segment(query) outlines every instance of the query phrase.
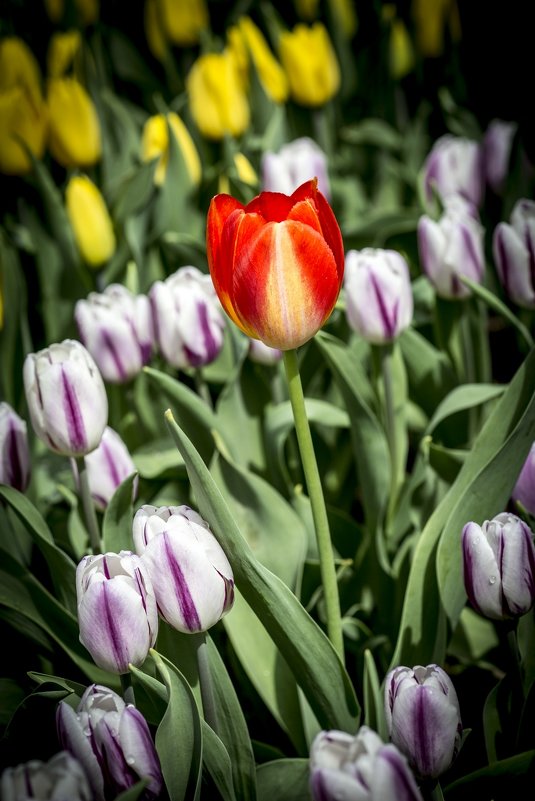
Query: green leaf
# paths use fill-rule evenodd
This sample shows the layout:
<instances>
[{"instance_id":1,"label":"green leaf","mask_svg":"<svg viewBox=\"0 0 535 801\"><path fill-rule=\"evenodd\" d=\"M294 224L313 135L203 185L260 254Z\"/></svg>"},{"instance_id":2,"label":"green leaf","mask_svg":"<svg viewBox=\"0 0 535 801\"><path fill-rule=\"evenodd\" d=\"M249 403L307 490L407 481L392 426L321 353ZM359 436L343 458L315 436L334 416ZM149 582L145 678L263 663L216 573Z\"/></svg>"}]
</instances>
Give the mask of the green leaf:
<instances>
[{"instance_id":1,"label":"green leaf","mask_svg":"<svg viewBox=\"0 0 535 801\"><path fill-rule=\"evenodd\" d=\"M116 796L114 801L137 801L141 796L144 790L150 783L150 779L146 778L139 781L134 785L128 789Z\"/></svg>"},{"instance_id":2,"label":"green leaf","mask_svg":"<svg viewBox=\"0 0 535 801\"><path fill-rule=\"evenodd\" d=\"M364 707L365 713L364 724L375 730L383 740L387 741L388 735L384 713L384 698L381 688L376 666L372 653L369 649L365 649L364 654L364 674L363 678L364 696Z\"/></svg>"},{"instance_id":3,"label":"green leaf","mask_svg":"<svg viewBox=\"0 0 535 801\"><path fill-rule=\"evenodd\" d=\"M203 760L207 770L219 792L225 801L236 801L232 780L232 766L229 754L223 742L205 721L201 719L201 723L203 742Z\"/></svg>"},{"instance_id":4,"label":"green leaf","mask_svg":"<svg viewBox=\"0 0 535 801\"><path fill-rule=\"evenodd\" d=\"M112 215L116 223L121 223L150 204L155 189L154 184L154 176L156 165L156 160L134 167L127 175L123 175L118 183L110 188L112 211Z\"/></svg>"},{"instance_id":5,"label":"green leaf","mask_svg":"<svg viewBox=\"0 0 535 801\"><path fill-rule=\"evenodd\" d=\"M465 384L453 389L438 406L427 426L426 433L430 434L437 428L439 424L450 416L464 410L470 409L497 398L505 391L506 387L502 385L488 384Z\"/></svg>"},{"instance_id":6,"label":"green leaf","mask_svg":"<svg viewBox=\"0 0 535 801\"><path fill-rule=\"evenodd\" d=\"M362 121L353 125L344 127L340 134L343 139L353 145L373 145L379 148L392 150L396 151L401 149L403 145L403 136L391 126L380 118L367 118Z\"/></svg>"},{"instance_id":7,"label":"green leaf","mask_svg":"<svg viewBox=\"0 0 535 801\"><path fill-rule=\"evenodd\" d=\"M176 476L176 471L185 469L184 461L174 445L168 438L161 438L149 441L136 450L132 455L133 461L141 477L149 479L158 478L168 471L172 471Z\"/></svg>"},{"instance_id":8,"label":"green leaf","mask_svg":"<svg viewBox=\"0 0 535 801\"><path fill-rule=\"evenodd\" d=\"M457 384L449 361L444 353L433 346L427 339L414 329L409 328L400 336L398 341L402 352L408 375L410 397L416 403L430 416L434 413L436 408L445 396Z\"/></svg>"},{"instance_id":9,"label":"green leaf","mask_svg":"<svg viewBox=\"0 0 535 801\"><path fill-rule=\"evenodd\" d=\"M20 366L25 350L31 348L31 343L22 341L21 330L23 326L27 326L26 297L26 286L23 276L17 250L9 244L3 230L0 229L0 285L3 325L0 329L0 361L2 368L0 375L0 386L2 397L14 407L21 387L21 373Z\"/></svg>"},{"instance_id":10,"label":"green leaf","mask_svg":"<svg viewBox=\"0 0 535 801\"><path fill-rule=\"evenodd\" d=\"M499 761L494 761L487 766L468 774L446 786L445 793L447 798L451 797L458 801L465 799L472 801L475 797L482 798L501 798L505 792L507 797L516 798L524 797L526 786L525 782L530 780L535 763L535 750L530 750Z\"/></svg>"},{"instance_id":11,"label":"green leaf","mask_svg":"<svg viewBox=\"0 0 535 801\"><path fill-rule=\"evenodd\" d=\"M529 348L533 347L533 339L529 331L526 327L514 314L509 307L500 300L497 296L490 292L487 288L463 275L459 275L460 280L478 297L490 308L508 320L523 337Z\"/></svg>"},{"instance_id":12,"label":"green leaf","mask_svg":"<svg viewBox=\"0 0 535 801\"><path fill-rule=\"evenodd\" d=\"M124 480L116 490L105 510L103 521L103 552L111 551L117 553L122 550L133 550L132 530L133 510L133 487L138 475L134 472Z\"/></svg>"},{"instance_id":13,"label":"green leaf","mask_svg":"<svg viewBox=\"0 0 535 801\"><path fill-rule=\"evenodd\" d=\"M310 801L309 781L310 769L308 759L279 759L257 766L258 801L284 801Z\"/></svg>"}]
</instances>

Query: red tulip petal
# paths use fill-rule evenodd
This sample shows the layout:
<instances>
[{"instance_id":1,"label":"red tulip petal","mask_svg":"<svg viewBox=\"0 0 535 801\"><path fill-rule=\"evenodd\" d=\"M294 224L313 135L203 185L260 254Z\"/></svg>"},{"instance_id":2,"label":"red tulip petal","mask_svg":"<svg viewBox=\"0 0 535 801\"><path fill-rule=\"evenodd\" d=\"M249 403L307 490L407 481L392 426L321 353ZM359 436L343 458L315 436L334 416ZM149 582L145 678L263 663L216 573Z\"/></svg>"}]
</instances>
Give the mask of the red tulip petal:
<instances>
[{"instance_id":1,"label":"red tulip petal","mask_svg":"<svg viewBox=\"0 0 535 801\"><path fill-rule=\"evenodd\" d=\"M293 202L290 197L284 194L275 192L263 192L253 199L245 208L246 213L257 213L261 215L265 222L281 222L287 219L288 215L292 208Z\"/></svg>"},{"instance_id":2,"label":"red tulip petal","mask_svg":"<svg viewBox=\"0 0 535 801\"><path fill-rule=\"evenodd\" d=\"M244 208L243 204L228 194L218 194L211 200L207 218L207 252L210 269L212 264L216 265L219 259L219 255L222 232L225 222L233 211Z\"/></svg>"},{"instance_id":3,"label":"red tulip petal","mask_svg":"<svg viewBox=\"0 0 535 801\"><path fill-rule=\"evenodd\" d=\"M288 216L288 219L301 222L304 224L308 225L321 235L323 235L320 220L318 216L317 210L313 202L309 197L307 199L300 201L293 206Z\"/></svg>"},{"instance_id":4,"label":"red tulip petal","mask_svg":"<svg viewBox=\"0 0 535 801\"><path fill-rule=\"evenodd\" d=\"M339 226L333 211L327 200L317 187L317 179L313 179L304 183L294 191L291 197L295 209L302 208L302 201L308 201L314 205L321 227L323 235L333 253L337 266L340 281L342 280L344 271L345 257L342 238ZM292 209L291 217L298 218Z\"/></svg>"}]
</instances>

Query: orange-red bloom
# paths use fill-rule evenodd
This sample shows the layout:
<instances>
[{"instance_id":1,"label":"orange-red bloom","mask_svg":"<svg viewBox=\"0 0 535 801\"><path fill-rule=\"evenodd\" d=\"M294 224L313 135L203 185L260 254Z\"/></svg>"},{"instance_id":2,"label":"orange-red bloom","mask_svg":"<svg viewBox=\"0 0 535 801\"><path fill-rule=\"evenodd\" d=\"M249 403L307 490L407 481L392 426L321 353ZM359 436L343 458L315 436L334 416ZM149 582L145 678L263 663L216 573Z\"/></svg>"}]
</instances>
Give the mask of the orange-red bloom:
<instances>
[{"instance_id":1,"label":"orange-red bloom","mask_svg":"<svg viewBox=\"0 0 535 801\"><path fill-rule=\"evenodd\" d=\"M303 184L290 196L278 193L262 192L245 206L230 195L220 194L212 199L207 218L207 246L209 266L216 291L226 312L242 331L272 347L286 350L298 347L311 338L327 320L337 300L344 273L344 253L341 233L333 212L324 196L318 191L316 179Z\"/></svg>"}]
</instances>

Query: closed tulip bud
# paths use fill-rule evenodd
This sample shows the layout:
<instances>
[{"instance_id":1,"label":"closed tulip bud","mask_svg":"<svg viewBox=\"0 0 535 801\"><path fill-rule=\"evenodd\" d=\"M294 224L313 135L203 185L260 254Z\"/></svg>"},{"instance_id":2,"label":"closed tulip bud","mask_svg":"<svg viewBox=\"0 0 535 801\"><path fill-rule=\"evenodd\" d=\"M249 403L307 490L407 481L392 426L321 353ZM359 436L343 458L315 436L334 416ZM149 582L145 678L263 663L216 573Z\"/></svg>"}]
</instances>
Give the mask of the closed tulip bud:
<instances>
[{"instance_id":1,"label":"closed tulip bud","mask_svg":"<svg viewBox=\"0 0 535 801\"><path fill-rule=\"evenodd\" d=\"M27 403L33 428L38 437L52 450L64 455L77 457L87 454L98 446L107 422L108 406L106 393L102 377L92 357L82 344L74 340L65 340L26 357L23 368L23 377Z\"/></svg>"},{"instance_id":2,"label":"closed tulip bud","mask_svg":"<svg viewBox=\"0 0 535 801\"><path fill-rule=\"evenodd\" d=\"M284 70L271 51L261 31L254 23L250 17L242 17L238 23L238 27L254 65L263 88L270 99L277 103L283 103L287 100L289 92L288 79Z\"/></svg>"},{"instance_id":3,"label":"closed tulip bud","mask_svg":"<svg viewBox=\"0 0 535 801\"><path fill-rule=\"evenodd\" d=\"M203 274L194 267L181 267L163 282L159 281L155 282L149 292L155 338L159 349L167 362L178 369L189 367L200 367L210 363L216 359L222 348L225 323L209 276Z\"/></svg>"},{"instance_id":4,"label":"closed tulip bud","mask_svg":"<svg viewBox=\"0 0 535 801\"><path fill-rule=\"evenodd\" d=\"M413 313L413 299L408 264L397 251L367 248L361 251L352 250L347 253L345 264L345 289L347 318L351 328L371 343L380 344L391 342L411 324Z\"/></svg>"},{"instance_id":5,"label":"closed tulip bud","mask_svg":"<svg viewBox=\"0 0 535 801\"><path fill-rule=\"evenodd\" d=\"M508 172L513 139L518 128L517 123L504 121L499 119L493 119L486 130L483 142L483 152L484 170L487 183L495 193L499 194L503 188Z\"/></svg>"},{"instance_id":6,"label":"closed tulip bud","mask_svg":"<svg viewBox=\"0 0 535 801\"><path fill-rule=\"evenodd\" d=\"M2 38L0 42L0 94L17 87L24 89L28 93L32 104L41 99L41 77L39 68L36 58L24 41L16 36Z\"/></svg>"},{"instance_id":7,"label":"closed tulip bud","mask_svg":"<svg viewBox=\"0 0 535 801\"><path fill-rule=\"evenodd\" d=\"M438 295L445 298L462 298L470 295L470 290L461 281L459 276L465 276L475 282L480 283L483 277L484 267L483 229L479 221L475 208L458 196L449 198L446 204L444 213L438 222L426 216L420 217L417 230L420 259L424 271L434 287Z\"/></svg>"},{"instance_id":8,"label":"closed tulip bud","mask_svg":"<svg viewBox=\"0 0 535 801\"><path fill-rule=\"evenodd\" d=\"M277 193L263 192L245 206L229 195L221 194L212 199L207 218L207 248L210 270L216 291L225 311L244 333L272 347L286 350L298 347L311 338L328 319L337 300L344 273L344 255L341 234L334 213L313 180L302 185L290 196Z\"/></svg>"},{"instance_id":9,"label":"closed tulip bud","mask_svg":"<svg viewBox=\"0 0 535 801\"><path fill-rule=\"evenodd\" d=\"M24 175L32 169L32 162L21 141L37 160L42 158L45 149L48 124L48 116L46 104L38 97L33 99L29 92L21 87L15 87L0 94L0 172L10 175Z\"/></svg>"},{"instance_id":10,"label":"closed tulip bud","mask_svg":"<svg viewBox=\"0 0 535 801\"><path fill-rule=\"evenodd\" d=\"M149 48L154 57L160 61L164 61L167 48L167 43L161 16L159 0L145 0L144 13L144 28Z\"/></svg>"},{"instance_id":11,"label":"closed tulip bud","mask_svg":"<svg viewBox=\"0 0 535 801\"><path fill-rule=\"evenodd\" d=\"M141 153L141 158L145 162L158 158L154 181L156 185L161 185L165 179L169 157L169 147L168 124L182 154L189 176L192 188L199 185L201 178L201 164L199 156L191 135L181 119L176 113L171 112L166 115L161 114L150 117L145 123L142 134Z\"/></svg>"},{"instance_id":12,"label":"closed tulip bud","mask_svg":"<svg viewBox=\"0 0 535 801\"><path fill-rule=\"evenodd\" d=\"M390 73L395 80L399 80L403 78L413 70L415 65L415 59L412 41L403 19L396 16L395 7L389 4L383 7L383 14L385 9L393 9L393 15L390 25L389 54L389 61Z\"/></svg>"},{"instance_id":13,"label":"closed tulip bud","mask_svg":"<svg viewBox=\"0 0 535 801\"><path fill-rule=\"evenodd\" d=\"M454 686L445 671L434 663L427 666L397 667L387 675L385 682L385 716L391 740L407 757L412 768L421 779L435 779L447 770L458 752L462 730L458 699Z\"/></svg>"},{"instance_id":14,"label":"closed tulip bud","mask_svg":"<svg viewBox=\"0 0 535 801\"><path fill-rule=\"evenodd\" d=\"M256 363L268 366L274 365L280 361L282 357L282 352L280 349L269 347L259 340L255 339L250 339L248 355L251 360Z\"/></svg>"},{"instance_id":15,"label":"closed tulip bud","mask_svg":"<svg viewBox=\"0 0 535 801\"><path fill-rule=\"evenodd\" d=\"M204 519L187 506L169 507L157 507L145 505L138 510L134 518L133 535L136 550L151 577L160 614L173 627L181 632L192 633L206 630L217 623L232 607L234 600L234 581L231 567L224 552Z\"/></svg>"},{"instance_id":16,"label":"closed tulip bud","mask_svg":"<svg viewBox=\"0 0 535 801\"><path fill-rule=\"evenodd\" d=\"M102 685L92 684L85 691L76 710L63 700L59 702L56 715L58 736L62 746L70 751L83 766L91 785L93 801L102 801L116 797L142 779L149 779L148 785L139 797L143 801L152 801L160 796L163 786L163 779L159 760L147 722L137 708L130 704L126 704L118 694ZM71 798L64 795L61 800Z\"/></svg>"},{"instance_id":17,"label":"closed tulip bud","mask_svg":"<svg viewBox=\"0 0 535 801\"><path fill-rule=\"evenodd\" d=\"M128 476L136 472L136 468L131 456L124 442L117 432L106 426L99 446L86 457L85 461L90 491L96 506L101 510L105 509L119 486ZM136 495L137 484L134 489L134 496Z\"/></svg>"},{"instance_id":18,"label":"closed tulip bud","mask_svg":"<svg viewBox=\"0 0 535 801\"><path fill-rule=\"evenodd\" d=\"M527 199L521 199L515 204L511 216L510 224L503 222L499 223L494 232L493 241L493 253L498 276L508 296L518 305L527 308L535 308L535 274L533 267L535 260L535 202Z\"/></svg>"},{"instance_id":19,"label":"closed tulip bud","mask_svg":"<svg viewBox=\"0 0 535 801\"><path fill-rule=\"evenodd\" d=\"M74 314L82 342L95 360L104 379L112 383L125 383L138 374L151 357L152 351L152 326L150 306L147 296L141 295L134 296L124 285L111 284L101 293L90 293L87 299L77 301Z\"/></svg>"},{"instance_id":20,"label":"closed tulip bud","mask_svg":"<svg viewBox=\"0 0 535 801\"><path fill-rule=\"evenodd\" d=\"M476 142L465 138L447 134L438 139L433 146L424 164L424 183L427 200L431 201L435 190L443 202L451 196L460 195L476 207L480 205L484 190L484 177L482 151L480 145Z\"/></svg>"},{"instance_id":21,"label":"closed tulip bud","mask_svg":"<svg viewBox=\"0 0 535 801\"><path fill-rule=\"evenodd\" d=\"M148 571L138 556L128 551L86 556L79 563L76 573L77 602L80 640L90 653L98 666L113 673L120 674L128 672L130 663L138 667L144 662L149 650L155 644L158 628L158 616L154 592Z\"/></svg>"},{"instance_id":22,"label":"closed tulip bud","mask_svg":"<svg viewBox=\"0 0 535 801\"><path fill-rule=\"evenodd\" d=\"M436 58L443 54L447 31L449 40L458 41L461 36L460 18L456 0L413 0L412 9L415 24L417 41L421 54L426 57Z\"/></svg>"},{"instance_id":23,"label":"closed tulip bud","mask_svg":"<svg viewBox=\"0 0 535 801\"><path fill-rule=\"evenodd\" d=\"M81 36L79 30L74 29L64 32L57 32L51 37L48 49L47 58L47 70L50 78L61 78L72 66L81 49Z\"/></svg>"},{"instance_id":24,"label":"closed tulip bud","mask_svg":"<svg viewBox=\"0 0 535 801\"><path fill-rule=\"evenodd\" d=\"M84 770L79 761L66 751L61 751L53 756L48 762L33 760L15 767L6 768L0 778L0 797L5 801L66 801L94 801L94 797Z\"/></svg>"},{"instance_id":25,"label":"closed tulip bud","mask_svg":"<svg viewBox=\"0 0 535 801\"><path fill-rule=\"evenodd\" d=\"M162 23L163 30L169 41L176 45L187 46L198 44L201 32L209 27L208 9L205 0L158 0L159 6L158 10Z\"/></svg>"},{"instance_id":26,"label":"closed tulip bud","mask_svg":"<svg viewBox=\"0 0 535 801\"><path fill-rule=\"evenodd\" d=\"M242 135L249 125L250 111L244 87L233 55L228 49L220 53L208 53L199 57L193 65L186 79L186 84L191 114L201 134L210 140L221 140L227 135L238 137Z\"/></svg>"},{"instance_id":27,"label":"closed tulip bud","mask_svg":"<svg viewBox=\"0 0 535 801\"><path fill-rule=\"evenodd\" d=\"M351 735L341 731L321 731L313 741L310 754L310 789L314 801L395 801L422 801L422 797L405 756L393 744L384 744L378 735L367 726L361 726L356 735Z\"/></svg>"},{"instance_id":28,"label":"closed tulip bud","mask_svg":"<svg viewBox=\"0 0 535 801\"><path fill-rule=\"evenodd\" d=\"M263 190L271 192L278 192L289 195L305 182L316 178L319 191L329 200L330 194L330 187L326 155L313 139L307 137L301 137L285 145L276 153L268 151L262 156L262 168Z\"/></svg>"},{"instance_id":29,"label":"closed tulip bud","mask_svg":"<svg viewBox=\"0 0 535 801\"><path fill-rule=\"evenodd\" d=\"M533 535L527 524L514 515L503 512L481 526L471 521L465 525L462 534L462 550L465 588L469 599L474 608L484 616L492 619L501 620L519 617L529 611L535 603L535 547L533 543Z\"/></svg>"},{"instance_id":30,"label":"closed tulip bud","mask_svg":"<svg viewBox=\"0 0 535 801\"><path fill-rule=\"evenodd\" d=\"M528 513L535 517L535 441L531 447L527 458L522 468L512 492L511 497L520 503Z\"/></svg>"},{"instance_id":31,"label":"closed tulip bud","mask_svg":"<svg viewBox=\"0 0 535 801\"><path fill-rule=\"evenodd\" d=\"M299 104L310 107L319 107L328 102L339 90L341 78L337 58L326 29L319 21L310 26L299 24L291 31L284 31L280 37L280 58L288 76L291 96Z\"/></svg>"},{"instance_id":32,"label":"closed tulip bud","mask_svg":"<svg viewBox=\"0 0 535 801\"><path fill-rule=\"evenodd\" d=\"M27 428L26 423L7 402L0 402L0 484L5 484L13 487L21 492L25 491L28 485L30 476L30 457L27 436Z\"/></svg>"},{"instance_id":33,"label":"closed tulip bud","mask_svg":"<svg viewBox=\"0 0 535 801\"><path fill-rule=\"evenodd\" d=\"M49 148L53 157L64 167L78 167L85 168L93 165L101 158L101 138L100 125L95 106L85 88L75 78L54 78L49 81L47 96L50 123L49 128Z\"/></svg>"},{"instance_id":34,"label":"closed tulip bud","mask_svg":"<svg viewBox=\"0 0 535 801\"><path fill-rule=\"evenodd\" d=\"M116 242L113 226L105 201L98 188L87 176L78 175L70 178L66 188L65 196L67 215L72 227L78 248L85 262L92 268L98 268L103 266L115 252Z\"/></svg>"}]
</instances>

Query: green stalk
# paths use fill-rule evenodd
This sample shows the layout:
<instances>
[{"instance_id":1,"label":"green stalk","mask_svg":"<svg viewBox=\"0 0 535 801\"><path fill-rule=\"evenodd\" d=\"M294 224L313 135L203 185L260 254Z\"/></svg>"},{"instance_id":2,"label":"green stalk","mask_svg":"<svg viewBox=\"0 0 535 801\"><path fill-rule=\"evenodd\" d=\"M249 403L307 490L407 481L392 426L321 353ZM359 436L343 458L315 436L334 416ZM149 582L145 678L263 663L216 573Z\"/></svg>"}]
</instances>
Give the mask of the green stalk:
<instances>
[{"instance_id":1,"label":"green stalk","mask_svg":"<svg viewBox=\"0 0 535 801\"><path fill-rule=\"evenodd\" d=\"M132 677L130 672L126 673L120 675L120 679L123 696L123 698L126 704L131 704L135 706L135 696L133 687L132 682Z\"/></svg>"},{"instance_id":2,"label":"green stalk","mask_svg":"<svg viewBox=\"0 0 535 801\"><path fill-rule=\"evenodd\" d=\"M392 372L392 345L384 345L379 348L384 396L384 404L385 426L390 456L391 473L390 478L390 485L389 510L391 511L394 507L396 499L398 486L398 453L396 431L393 387Z\"/></svg>"},{"instance_id":3,"label":"green stalk","mask_svg":"<svg viewBox=\"0 0 535 801\"><path fill-rule=\"evenodd\" d=\"M213 409L213 405L212 400L207 382L204 378L201 368L196 368L194 375L195 385L197 393L210 409Z\"/></svg>"},{"instance_id":4,"label":"green stalk","mask_svg":"<svg viewBox=\"0 0 535 801\"><path fill-rule=\"evenodd\" d=\"M193 636L196 638L196 652L199 681L203 711L205 720L214 732L218 733L218 722L217 707L213 687L208 656L208 651L205 631Z\"/></svg>"},{"instance_id":5,"label":"green stalk","mask_svg":"<svg viewBox=\"0 0 535 801\"><path fill-rule=\"evenodd\" d=\"M93 554L97 554L101 553L101 543L100 532L94 504L90 491L85 460L83 456L76 459L79 479L79 490L90 540L90 544Z\"/></svg>"},{"instance_id":6,"label":"green stalk","mask_svg":"<svg viewBox=\"0 0 535 801\"><path fill-rule=\"evenodd\" d=\"M328 636L343 663L344 661L344 650L339 595L333 552L326 509L321 481L313 447L311 432L306 413L303 391L299 371L296 350L287 350L283 355L296 433L315 527L320 563L320 568L326 608Z\"/></svg>"}]
</instances>

